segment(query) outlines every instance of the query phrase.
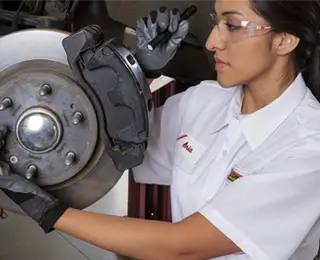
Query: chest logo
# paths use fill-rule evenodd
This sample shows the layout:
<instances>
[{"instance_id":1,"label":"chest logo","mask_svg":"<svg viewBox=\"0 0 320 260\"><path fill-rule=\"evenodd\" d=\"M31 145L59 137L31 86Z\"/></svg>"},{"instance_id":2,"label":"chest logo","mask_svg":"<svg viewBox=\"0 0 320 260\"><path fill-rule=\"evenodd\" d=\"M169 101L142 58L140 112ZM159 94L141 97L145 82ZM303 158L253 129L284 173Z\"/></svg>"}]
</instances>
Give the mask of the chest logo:
<instances>
[{"instance_id":1,"label":"chest logo","mask_svg":"<svg viewBox=\"0 0 320 260\"><path fill-rule=\"evenodd\" d=\"M232 170L228 177L228 181L231 182L233 182L242 177L243 177L242 175L238 173L233 170Z\"/></svg>"}]
</instances>

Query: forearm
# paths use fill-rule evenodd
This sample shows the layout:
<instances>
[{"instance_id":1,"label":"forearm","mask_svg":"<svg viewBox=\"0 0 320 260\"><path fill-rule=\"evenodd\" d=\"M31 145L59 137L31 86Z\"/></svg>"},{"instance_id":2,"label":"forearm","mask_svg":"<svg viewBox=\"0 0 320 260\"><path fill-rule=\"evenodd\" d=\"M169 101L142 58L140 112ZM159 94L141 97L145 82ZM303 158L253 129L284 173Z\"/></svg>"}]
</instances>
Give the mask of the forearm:
<instances>
[{"instance_id":1,"label":"forearm","mask_svg":"<svg viewBox=\"0 0 320 260\"><path fill-rule=\"evenodd\" d=\"M118 254L136 259L165 259L167 260L179 258L179 233L176 231L175 224L166 222L152 221L123 217L105 215L77 210L69 209L65 213L58 221L54 227L56 229L90 243L107 250L114 252Z\"/></svg>"}]
</instances>

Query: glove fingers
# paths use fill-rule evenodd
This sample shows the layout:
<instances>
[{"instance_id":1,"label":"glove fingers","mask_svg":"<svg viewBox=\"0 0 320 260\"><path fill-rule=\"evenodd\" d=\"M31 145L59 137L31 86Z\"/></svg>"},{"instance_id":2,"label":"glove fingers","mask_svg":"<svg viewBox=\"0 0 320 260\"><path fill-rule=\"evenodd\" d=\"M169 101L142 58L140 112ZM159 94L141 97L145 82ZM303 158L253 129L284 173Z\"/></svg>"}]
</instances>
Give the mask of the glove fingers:
<instances>
[{"instance_id":1,"label":"glove fingers","mask_svg":"<svg viewBox=\"0 0 320 260\"><path fill-rule=\"evenodd\" d=\"M172 36L166 46L166 51L170 53L170 52L174 52L176 50L188 33L189 27L189 22L186 20L185 20L180 23L179 28Z\"/></svg>"},{"instance_id":2,"label":"glove fingers","mask_svg":"<svg viewBox=\"0 0 320 260\"><path fill-rule=\"evenodd\" d=\"M23 177L17 174L12 174L12 172L10 166L6 163L2 161L0 161L0 189L6 189L10 190L14 192L25 193L29 193L38 194L41 190L39 187L30 181L29 181Z\"/></svg>"},{"instance_id":3,"label":"glove fingers","mask_svg":"<svg viewBox=\"0 0 320 260\"><path fill-rule=\"evenodd\" d=\"M189 29L190 24L188 20L186 20L182 21L179 25L179 27L177 31L172 35L171 39L174 40L179 40L181 41L187 36Z\"/></svg>"},{"instance_id":4,"label":"glove fingers","mask_svg":"<svg viewBox=\"0 0 320 260\"><path fill-rule=\"evenodd\" d=\"M28 199L32 198L32 197L36 196L40 198L45 201L51 201L55 199L49 194L50 193L45 192L39 187L30 181L29 181L23 177L17 174L11 174L8 176L0 176L0 189L4 191L8 190L14 193L19 193L21 197L23 195L21 194L26 194ZM14 198L9 196L10 198L16 202Z\"/></svg>"},{"instance_id":5,"label":"glove fingers","mask_svg":"<svg viewBox=\"0 0 320 260\"><path fill-rule=\"evenodd\" d=\"M155 38L157 36L158 32L158 26L157 22L158 12L156 11L151 11L148 17L147 26L148 30L149 42Z\"/></svg>"},{"instance_id":6,"label":"glove fingers","mask_svg":"<svg viewBox=\"0 0 320 260\"><path fill-rule=\"evenodd\" d=\"M7 130L8 129L4 126L0 126L0 140L2 140L6 138Z\"/></svg>"},{"instance_id":7,"label":"glove fingers","mask_svg":"<svg viewBox=\"0 0 320 260\"><path fill-rule=\"evenodd\" d=\"M11 174L11 170L9 165L6 163L2 161L0 161L0 178L4 177L5 176L9 176Z\"/></svg>"},{"instance_id":8,"label":"glove fingers","mask_svg":"<svg viewBox=\"0 0 320 260\"><path fill-rule=\"evenodd\" d=\"M168 9L165 7L161 7L158 9L158 13L157 16L158 16L157 20L158 26L158 30L160 33L164 31L169 28L168 27L170 22L170 15Z\"/></svg>"},{"instance_id":9,"label":"glove fingers","mask_svg":"<svg viewBox=\"0 0 320 260\"><path fill-rule=\"evenodd\" d=\"M5 145L5 141L4 140L0 140L0 150L2 150L3 149Z\"/></svg>"},{"instance_id":10,"label":"glove fingers","mask_svg":"<svg viewBox=\"0 0 320 260\"><path fill-rule=\"evenodd\" d=\"M7 133L7 128L3 126L0 126L0 150L2 150L2 149L5 145L5 141Z\"/></svg>"},{"instance_id":11,"label":"glove fingers","mask_svg":"<svg viewBox=\"0 0 320 260\"><path fill-rule=\"evenodd\" d=\"M178 29L180 18L180 13L178 9L177 8L173 8L175 9L170 10L170 15L169 13L170 20L168 29L170 32L174 32Z\"/></svg>"},{"instance_id":12,"label":"glove fingers","mask_svg":"<svg viewBox=\"0 0 320 260\"><path fill-rule=\"evenodd\" d=\"M147 45L150 40L151 42L151 38L148 33L147 23L147 19L146 17L138 20L136 26L137 44L137 48L139 49L143 49Z\"/></svg>"},{"instance_id":13,"label":"glove fingers","mask_svg":"<svg viewBox=\"0 0 320 260\"><path fill-rule=\"evenodd\" d=\"M0 176L0 189L6 189L10 190L14 192L25 193L33 193L37 188L36 186L22 177L16 174L11 174L13 175L5 176Z\"/></svg>"}]
</instances>

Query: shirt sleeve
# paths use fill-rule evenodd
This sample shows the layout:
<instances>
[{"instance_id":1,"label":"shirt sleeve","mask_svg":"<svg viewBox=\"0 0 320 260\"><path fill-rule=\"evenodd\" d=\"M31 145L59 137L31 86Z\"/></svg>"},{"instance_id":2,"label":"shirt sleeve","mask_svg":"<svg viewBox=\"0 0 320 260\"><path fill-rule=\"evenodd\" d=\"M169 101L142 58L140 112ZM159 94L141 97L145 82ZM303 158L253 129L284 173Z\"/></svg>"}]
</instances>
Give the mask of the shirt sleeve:
<instances>
[{"instance_id":1,"label":"shirt sleeve","mask_svg":"<svg viewBox=\"0 0 320 260\"><path fill-rule=\"evenodd\" d=\"M198 211L238 246L248 256L254 260L288 260L315 225L320 215L320 168L319 151L293 151L275 160L259 172L250 173L228 185L210 201Z\"/></svg>"},{"instance_id":2,"label":"shirt sleeve","mask_svg":"<svg viewBox=\"0 0 320 260\"><path fill-rule=\"evenodd\" d=\"M132 169L134 178L137 183L165 185L170 185L174 150L175 141L181 128L181 121L182 115L181 108L181 101L185 96L185 91L168 98L164 105L155 109L154 114L154 122L148 140L148 146L146 151L144 160L142 164Z\"/></svg>"}]
</instances>

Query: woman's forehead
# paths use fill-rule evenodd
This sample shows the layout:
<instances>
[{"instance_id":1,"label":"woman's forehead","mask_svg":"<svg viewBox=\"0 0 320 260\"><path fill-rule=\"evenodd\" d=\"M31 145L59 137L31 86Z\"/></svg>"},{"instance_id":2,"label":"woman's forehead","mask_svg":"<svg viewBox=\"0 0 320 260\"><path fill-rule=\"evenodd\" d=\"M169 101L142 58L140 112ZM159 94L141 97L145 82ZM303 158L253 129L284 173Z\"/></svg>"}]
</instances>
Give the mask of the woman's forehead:
<instances>
[{"instance_id":1,"label":"woman's forehead","mask_svg":"<svg viewBox=\"0 0 320 260\"><path fill-rule=\"evenodd\" d=\"M250 0L215 0L214 5L215 12L219 15L227 14L231 14L236 16L240 18L244 18L248 20L256 20L260 17L252 10L250 3Z\"/></svg>"}]
</instances>

